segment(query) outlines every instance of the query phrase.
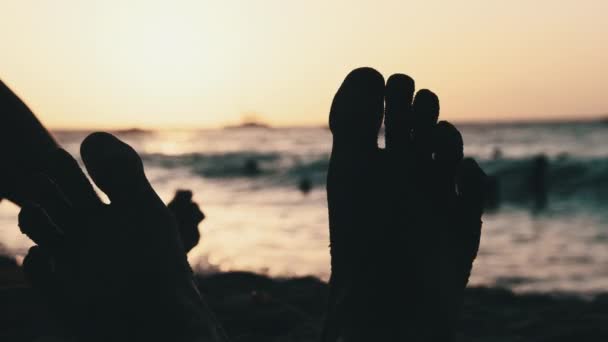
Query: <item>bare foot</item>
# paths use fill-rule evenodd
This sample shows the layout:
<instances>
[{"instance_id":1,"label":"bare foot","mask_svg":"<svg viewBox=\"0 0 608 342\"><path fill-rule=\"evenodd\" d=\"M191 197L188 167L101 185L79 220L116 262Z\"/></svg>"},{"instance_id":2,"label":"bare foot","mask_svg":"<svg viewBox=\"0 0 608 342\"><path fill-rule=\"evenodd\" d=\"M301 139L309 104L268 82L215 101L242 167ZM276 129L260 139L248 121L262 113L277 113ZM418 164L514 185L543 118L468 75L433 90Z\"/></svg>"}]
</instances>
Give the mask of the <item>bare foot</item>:
<instances>
[{"instance_id":1,"label":"bare foot","mask_svg":"<svg viewBox=\"0 0 608 342\"><path fill-rule=\"evenodd\" d=\"M131 147L107 133L95 133L86 138L81 147L81 155L89 174L98 187L107 194L112 204L106 205L101 202L74 159L66 151L58 150L51 157L45 174L31 180L28 199L32 204L23 207L19 215L20 229L39 245L32 248L24 261L24 269L34 287L44 293L54 309L63 316L68 329L80 339L91 341L198 340L223 341L223 333L198 292L180 239L174 217L156 194L146 178L141 160Z\"/></svg>"},{"instance_id":2,"label":"bare foot","mask_svg":"<svg viewBox=\"0 0 608 342\"><path fill-rule=\"evenodd\" d=\"M445 121L438 123L439 103L437 96L429 90L420 90L414 98L414 81L408 76L399 74L391 76L386 85L382 76L374 68L355 69L348 75L335 96L330 113L330 126L333 136L333 145L328 175L327 188L329 211L332 266L329 312L323 341L420 341L449 340L478 247L481 229L483 172L472 159L463 159L463 145L461 135L454 126ZM377 140L383 116L386 130L386 149L378 149Z\"/></svg>"},{"instance_id":3,"label":"bare foot","mask_svg":"<svg viewBox=\"0 0 608 342\"><path fill-rule=\"evenodd\" d=\"M2 165L0 169L0 199L6 198L19 205L23 205L23 195L18 187L15 187L17 181L22 175L40 171L41 164L48 152L57 148L57 144L49 133L37 119L32 112L10 88L0 81L0 144L2 151Z\"/></svg>"}]
</instances>

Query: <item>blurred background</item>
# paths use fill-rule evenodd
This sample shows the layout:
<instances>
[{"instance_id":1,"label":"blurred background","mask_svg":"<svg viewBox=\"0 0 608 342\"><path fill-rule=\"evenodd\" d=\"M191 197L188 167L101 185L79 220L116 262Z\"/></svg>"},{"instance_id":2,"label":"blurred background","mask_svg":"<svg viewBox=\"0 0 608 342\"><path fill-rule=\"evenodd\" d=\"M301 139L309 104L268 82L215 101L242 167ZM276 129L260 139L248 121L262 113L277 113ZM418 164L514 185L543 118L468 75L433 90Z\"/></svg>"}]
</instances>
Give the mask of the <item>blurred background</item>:
<instances>
[{"instance_id":1,"label":"blurred background","mask_svg":"<svg viewBox=\"0 0 608 342\"><path fill-rule=\"evenodd\" d=\"M589 294L608 289L608 212L602 210L608 200L608 22L608 2L602 0L489 2L480 0L407 2L403 1L151 1L1 0L0 5L0 75L74 156L87 132L111 129L140 152L152 183L166 202L180 188L191 189L207 217L202 226L202 242L188 255L193 265L200 270L249 270L276 275L313 275L328 279L329 265L325 176L331 144L327 116L331 99L345 75L353 68L366 65L375 67L387 77L396 71L410 74L420 88L431 88L441 98L442 118L457 123L465 138L465 154L477 158L491 179L481 248L470 283L504 287L518 291L552 291ZM17 207L4 201L0 205L0 243L5 253L22 257L31 243L16 228Z\"/></svg>"}]
</instances>

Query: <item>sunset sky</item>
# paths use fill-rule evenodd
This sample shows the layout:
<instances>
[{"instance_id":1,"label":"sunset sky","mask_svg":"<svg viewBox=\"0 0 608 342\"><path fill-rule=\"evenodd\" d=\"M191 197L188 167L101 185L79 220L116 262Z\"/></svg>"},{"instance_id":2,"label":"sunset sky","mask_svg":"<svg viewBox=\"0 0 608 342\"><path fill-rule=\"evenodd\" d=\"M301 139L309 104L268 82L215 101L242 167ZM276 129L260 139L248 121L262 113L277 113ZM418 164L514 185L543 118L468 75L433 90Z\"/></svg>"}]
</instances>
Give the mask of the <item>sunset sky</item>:
<instances>
[{"instance_id":1,"label":"sunset sky","mask_svg":"<svg viewBox=\"0 0 608 342\"><path fill-rule=\"evenodd\" d=\"M243 116L253 116L275 125L325 125L330 101L341 81L350 70L359 66L373 66L387 76L395 72L405 72L415 78L418 87L432 88L441 98L443 117L450 120L498 120L590 117L608 113L608 0L572 0L348 1L310 0L306 1L268 0L217 1L39 0L0 0L0 78L21 96L46 125L56 128L178 127L183 128L213 127L239 122Z\"/></svg>"}]
</instances>

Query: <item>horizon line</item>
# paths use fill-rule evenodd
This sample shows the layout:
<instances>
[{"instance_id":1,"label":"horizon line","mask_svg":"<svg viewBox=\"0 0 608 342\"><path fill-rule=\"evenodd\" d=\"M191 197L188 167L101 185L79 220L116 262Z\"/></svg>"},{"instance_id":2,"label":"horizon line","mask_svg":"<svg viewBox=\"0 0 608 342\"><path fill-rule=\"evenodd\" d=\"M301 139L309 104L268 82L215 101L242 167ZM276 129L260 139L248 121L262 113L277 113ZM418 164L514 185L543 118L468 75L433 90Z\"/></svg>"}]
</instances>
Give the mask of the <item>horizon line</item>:
<instances>
[{"instance_id":1,"label":"horizon line","mask_svg":"<svg viewBox=\"0 0 608 342\"><path fill-rule=\"evenodd\" d=\"M478 120L474 119L449 120L456 125L506 125L529 124L544 124L577 123L608 122L608 113L600 114L572 116L536 118L529 118L503 119L499 118L491 119L482 119ZM185 125L181 125L156 127L141 125L107 126L108 125L90 126L76 126L72 127L47 125L49 130L54 131L108 131L112 132L121 131L186 131L209 130L238 128L242 125L244 129L249 122L243 123L230 123L218 125L200 126L194 127ZM328 123L310 124L270 124L263 121L254 123L260 125L260 128L275 129L306 128L329 128Z\"/></svg>"}]
</instances>

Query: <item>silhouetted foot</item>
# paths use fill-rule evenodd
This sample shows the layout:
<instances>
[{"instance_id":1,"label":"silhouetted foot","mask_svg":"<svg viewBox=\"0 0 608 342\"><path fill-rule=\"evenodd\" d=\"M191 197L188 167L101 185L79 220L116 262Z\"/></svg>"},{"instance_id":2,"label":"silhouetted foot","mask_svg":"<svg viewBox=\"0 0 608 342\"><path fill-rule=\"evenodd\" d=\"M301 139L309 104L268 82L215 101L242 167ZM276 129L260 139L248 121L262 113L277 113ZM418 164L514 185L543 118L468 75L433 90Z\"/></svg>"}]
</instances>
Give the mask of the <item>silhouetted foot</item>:
<instances>
[{"instance_id":1,"label":"silhouetted foot","mask_svg":"<svg viewBox=\"0 0 608 342\"><path fill-rule=\"evenodd\" d=\"M19 188L15 186L22 175L35 172L39 172L44 156L50 151L57 148L56 142L31 111L10 88L0 81L0 149L3 153L0 168L0 199L6 198L20 205L23 203L23 195Z\"/></svg>"},{"instance_id":2,"label":"silhouetted foot","mask_svg":"<svg viewBox=\"0 0 608 342\"><path fill-rule=\"evenodd\" d=\"M445 341L450 339L454 322L479 244L482 208L482 186L485 175L472 159L463 159L463 145L461 135L455 127L446 122L438 122L439 104L437 96L428 90L419 90L414 99L414 81L406 75L392 75L386 84L378 72L369 68L361 68L349 73L335 96L330 112L330 126L333 136L333 145L328 174L327 189L329 210L332 265L330 305L324 337L326 342L343 341ZM386 149L380 150L377 145L377 136L384 117L386 132Z\"/></svg>"},{"instance_id":3,"label":"silhouetted foot","mask_svg":"<svg viewBox=\"0 0 608 342\"><path fill-rule=\"evenodd\" d=\"M168 209L172 212L176 219L181 239L186 253L188 252L199 243L200 235L198 227L199 223L203 221L205 217L204 213L200 209L197 203L192 201L192 192L188 190L177 190L175 196L167 205Z\"/></svg>"},{"instance_id":4,"label":"silhouetted foot","mask_svg":"<svg viewBox=\"0 0 608 342\"><path fill-rule=\"evenodd\" d=\"M58 150L50 157L45 174L37 177L28 184L30 205L24 206L19 215L20 229L39 245L32 248L24 261L24 269L33 285L46 296L54 309L62 315L69 331L83 340L118 341L168 340L187 341L196 340L222 341L222 332L196 289L178 233L174 217L153 190L145 176L141 160L133 149L110 134L96 133L86 138L81 147L81 155L89 174L98 187L107 194L112 204L106 205L101 202L74 159L66 151Z\"/></svg>"}]
</instances>

